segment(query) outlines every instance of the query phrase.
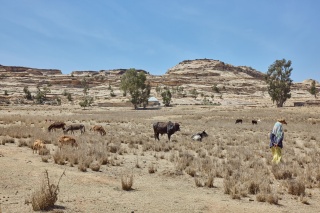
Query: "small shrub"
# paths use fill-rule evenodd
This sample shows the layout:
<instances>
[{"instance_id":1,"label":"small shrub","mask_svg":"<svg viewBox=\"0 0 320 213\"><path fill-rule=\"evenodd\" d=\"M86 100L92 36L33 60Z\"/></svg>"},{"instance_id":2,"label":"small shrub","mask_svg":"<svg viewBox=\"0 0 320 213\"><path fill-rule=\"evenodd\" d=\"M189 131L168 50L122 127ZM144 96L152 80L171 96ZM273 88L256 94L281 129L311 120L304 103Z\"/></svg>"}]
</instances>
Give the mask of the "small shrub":
<instances>
[{"instance_id":1,"label":"small shrub","mask_svg":"<svg viewBox=\"0 0 320 213\"><path fill-rule=\"evenodd\" d=\"M121 181L122 185L122 189L126 191L132 190L133 180L133 175L131 174L129 175L122 175Z\"/></svg>"},{"instance_id":2,"label":"small shrub","mask_svg":"<svg viewBox=\"0 0 320 213\"><path fill-rule=\"evenodd\" d=\"M256 183L252 181L253 182L250 182L248 189L248 193L251 194L256 194L260 191L259 184Z\"/></svg>"},{"instance_id":3,"label":"small shrub","mask_svg":"<svg viewBox=\"0 0 320 213\"><path fill-rule=\"evenodd\" d=\"M197 178L194 178L195 182L195 185L198 187L203 187L204 185L203 181L199 178L195 177Z\"/></svg>"},{"instance_id":4,"label":"small shrub","mask_svg":"<svg viewBox=\"0 0 320 213\"><path fill-rule=\"evenodd\" d=\"M50 183L49 175L47 170L45 170L45 176L44 180L43 180L39 190L34 192L32 195L31 199L31 203L34 211L45 210L47 210L53 207L58 198L59 186L60 181L62 177L65 173L65 170L62 174L59 180L57 185L51 184Z\"/></svg>"},{"instance_id":5,"label":"small shrub","mask_svg":"<svg viewBox=\"0 0 320 213\"><path fill-rule=\"evenodd\" d=\"M154 165L154 164L151 163L148 168L148 172L151 174L156 172L157 170Z\"/></svg>"},{"instance_id":6,"label":"small shrub","mask_svg":"<svg viewBox=\"0 0 320 213\"><path fill-rule=\"evenodd\" d=\"M89 166L92 171L99 171L100 170L100 166L99 162L95 161L91 163L90 166Z\"/></svg>"},{"instance_id":7,"label":"small shrub","mask_svg":"<svg viewBox=\"0 0 320 213\"><path fill-rule=\"evenodd\" d=\"M45 148L41 148L39 151L39 155L50 155L50 150L48 148L44 147Z\"/></svg>"},{"instance_id":8,"label":"small shrub","mask_svg":"<svg viewBox=\"0 0 320 213\"><path fill-rule=\"evenodd\" d=\"M305 187L304 183L303 183L299 181L294 180L290 180L287 182L288 186L288 193L294 195L305 195Z\"/></svg>"},{"instance_id":9,"label":"small shrub","mask_svg":"<svg viewBox=\"0 0 320 213\"><path fill-rule=\"evenodd\" d=\"M78 170L83 171L81 172L86 172L87 170L87 168L83 162L82 162L78 164Z\"/></svg>"},{"instance_id":10,"label":"small shrub","mask_svg":"<svg viewBox=\"0 0 320 213\"><path fill-rule=\"evenodd\" d=\"M264 193L260 193L256 195L256 198L258 202L266 202L266 195Z\"/></svg>"},{"instance_id":11,"label":"small shrub","mask_svg":"<svg viewBox=\"0 0 320 213\"><path fill-rule=\"evenodd\" d=\"M2 139L2 145L5 145L7 143L14 143L15 142L14 138L8 137L6 137Z\"/></svg>"},{"instance_id":12,"label":"small shrub","mask_svg":"<svg viewBox=\"0 0 320 213\"><path fill-rule=\"evenodd\" d=\"M206 187L211 188L212 188L215 186L213 185L214 181L214 177L211 173L211 176L210 174L206 183L205 182Z\"/></svg>"},{"instance_id":13,"label":"small shrub","mask_svg":"<svg viewBox=\"0 0 320 213\"><path fill-rule=\"evenodd\" d=\"M50 158L50 156L46 155L42 156L41 155L42 162L48 163L48 161Z\"/></svg>"},{"instance_id":14,"label":"small shrub","mask_svg":"<svg viewBox=\"0 0 320 213\"><path fill-rule=\"evenodd\" d=\"M278 203L278 196L277 195L269 194L266 196L266 200L268 203L277 205Z\"/></svg>"},{"instance_id":15,"label":"small shrub","mask_svg":"<svg viewBox=\"0 0 320 213\"><path fill-rule=\"evenodd\" d=\"M24 147L24 146L28 147L29 145L28 141L25 139L20 139L18 145L18 147Z\"/></svg>"}]
</instances>

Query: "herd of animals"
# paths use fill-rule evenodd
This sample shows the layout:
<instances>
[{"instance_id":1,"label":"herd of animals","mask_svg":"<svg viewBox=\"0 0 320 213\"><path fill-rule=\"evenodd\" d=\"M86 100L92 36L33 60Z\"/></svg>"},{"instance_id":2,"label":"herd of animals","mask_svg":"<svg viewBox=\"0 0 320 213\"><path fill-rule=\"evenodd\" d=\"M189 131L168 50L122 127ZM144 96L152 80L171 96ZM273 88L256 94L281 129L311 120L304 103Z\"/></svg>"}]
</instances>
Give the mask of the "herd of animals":
<instances>
[{"instance_id":1,"label":"herd of animals","mask_svg":"<svg viewBox=\"0 0 320 213\"><path fill-rule=\"evenodd\" d=\"M180 127L179 123L174 123L170 121L168 122L157 122L153 123L154 136L155 140L160 140L159 135L167 134L169 142L171 137L175 132L180 131ZM58 121L49 125L48 130L49 132L54 131L57 129L62 129L65 134L69 133L74 134L74 131L79 130L80 134L84 134L85 130L85 126L82 124L75 124L67 125L63 122ZM58 142L58 146L60 149L65 145L70 145L73 147L78 147L78 142L77 144L75 137L64 135L59 138ZM45 148L45 144L42 140L38 139L34 141L32 148L34 153L38 153L41 148ZM208 135L204 130L192 135L192 140L198 141L202 141L203 137L208 137ZM107 134L105 130L101 125L95 125L90 128L90 131L96 132L103 136ZM257 125L260 120L252 120L252 125ZM234 124L241 123L242 125L243 120L241 119L237 119Z\"/></svg>"}]
</instances>

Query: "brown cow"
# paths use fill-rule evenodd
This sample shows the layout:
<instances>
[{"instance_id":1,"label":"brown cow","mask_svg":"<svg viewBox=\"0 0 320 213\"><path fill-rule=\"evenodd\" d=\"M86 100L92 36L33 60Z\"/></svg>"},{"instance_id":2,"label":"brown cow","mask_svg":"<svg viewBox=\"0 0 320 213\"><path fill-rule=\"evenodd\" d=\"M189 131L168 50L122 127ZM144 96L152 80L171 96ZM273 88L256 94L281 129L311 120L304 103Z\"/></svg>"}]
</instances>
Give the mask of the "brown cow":
<instances>
[{"instance_id":1,"label":"brown cow","mask_svg":"<svg viewBox=\"0 0 320 213\"><path fill-rule=\"evenodd\" d=\"M35 141L32 146L33 152L33 153L37 153L38 152L39 154L39 150L42 148L46 148L46 147L43 141L39 139L35 140Z\"/></svg>"},{"instance_id":2,"label":"brown cow","mask_svg":"<svg viewBox=\"0 0 320 213\"><path fill-rule=\"evenodd\" d=\"M162 134L167 134L168 136L169 142L170 140L171 135L175 133L176 131L180 131L180 125L177 123L173 123L170 121L168 122L157 122L153 124L154 134L154 138L159 140L159 134L164 135Z\"/></svg>"},{"instance_id":3,"label":"brown cow","mask_svg":"<svg viewBox=\"0 0 320 213\"><path fill-rule=\"evenodd\" d=\"M95 125L91 127L90 130L91 131L97 132L101 134L102 135L106 135L106 131L104 129L101 125Z\"/></svg>"},{"instance_id":4,"label":"brown cow","mask_svg":"<svg viewBox=\"0 0 320 213\"><path fill-rule=\"evenodd\" d=\"M61 151L62 146L67 145L71 145L73 147L78 147L78 145L75 139L76 138L72 138L74 137L63 135L65 136L61 136L58 141L59 143L59 145L58 145Z\"/></svg>"}]
</instances>

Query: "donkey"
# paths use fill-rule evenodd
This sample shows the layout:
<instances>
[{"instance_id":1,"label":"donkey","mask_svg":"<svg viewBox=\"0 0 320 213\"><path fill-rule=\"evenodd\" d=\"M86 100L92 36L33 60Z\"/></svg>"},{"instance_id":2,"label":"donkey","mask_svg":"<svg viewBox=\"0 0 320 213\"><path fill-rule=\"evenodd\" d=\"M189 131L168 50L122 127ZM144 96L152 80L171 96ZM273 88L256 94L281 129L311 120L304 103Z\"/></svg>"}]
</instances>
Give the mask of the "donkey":
<instances>
[{"instance_id":1,"label":"donkey","mask_svg":"<svg viewBox=\"0 0 320 213\"><path fill-rule=\"evenodd\" d=\"M61 129L60 128L64 130L65 129L65 125L67 125L63 122L56 122L52 123L48 128L49 133L50 132L57 129Z\"/></svg>"},{"instance_id":2,"label":"donkey","mask_svg":"<svg viewBox=\"0 0 320 213\"><path fill-rule=\"evenodd\" d=\"M67 126L66 126L64 130L64 132L65 134L69 132L70 130L72 135L73 133L74 135L74 130L80 130L80 131L82 135L85 131L85 126L82 124L72 124Z\"/></svg>"}]
</instances>

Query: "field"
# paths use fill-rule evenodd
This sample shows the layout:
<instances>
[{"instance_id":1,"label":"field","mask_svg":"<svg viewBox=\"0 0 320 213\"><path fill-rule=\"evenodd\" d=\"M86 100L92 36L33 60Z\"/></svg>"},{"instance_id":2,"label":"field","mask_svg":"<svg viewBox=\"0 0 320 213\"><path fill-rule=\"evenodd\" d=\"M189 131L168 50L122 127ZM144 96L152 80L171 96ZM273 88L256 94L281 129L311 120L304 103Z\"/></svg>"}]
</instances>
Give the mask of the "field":
<instances>
[{"instance_id":1,"label":"field","mask_svg":"<svg viewBox=\"0 0 320 213\"><path fill-rule=\"evenodd\" d=\"M0 134L0 212L5 213L14 212L34 212L33 207L39 205L42 187L53 184L59 189L55 206L47 211L50 212L191 212L317 212L320 208L320 146L319 142L320 108L314 107L255 108L216 106L181 106L157 109L135 110L129 107L91 108L84 110L80 108L69 108L61 106L14 106L16 107L1 107ZM285 135L283 153L283 160L278 166L271 163L272 156L269 147L269 133L278 117L284 117L289 125L284 125ZM81 123L87 128L84 134L77 132L73 135L79 144L77 148L69 146L58 147L58 139L63 133L62 129L49 133L47 128L54 121L63 121L68 124ZM162 135L159 142L154 139L152 125L155 121L170 121L179 123L181 130L172 135L170 142L166 135ZM37 139L42 139L47 147L34 154L31 145ZM191 135L204 130L210 135L201 142L191 140ZM95 124L104 126L107 135L102 136L88 129ZM256 126L251 124L251 119L261 119ZM235 119L243 119L243 124L235 124Z\"/></svg>"}]
</instances>

